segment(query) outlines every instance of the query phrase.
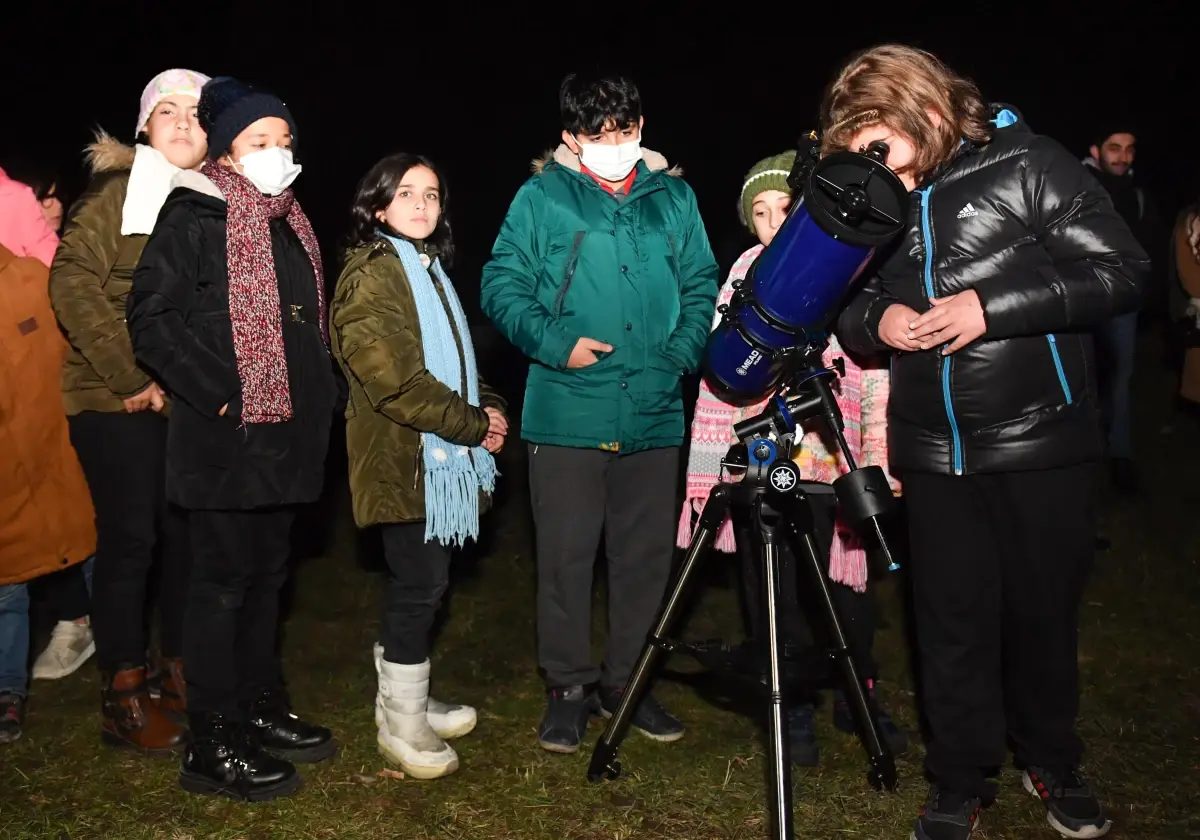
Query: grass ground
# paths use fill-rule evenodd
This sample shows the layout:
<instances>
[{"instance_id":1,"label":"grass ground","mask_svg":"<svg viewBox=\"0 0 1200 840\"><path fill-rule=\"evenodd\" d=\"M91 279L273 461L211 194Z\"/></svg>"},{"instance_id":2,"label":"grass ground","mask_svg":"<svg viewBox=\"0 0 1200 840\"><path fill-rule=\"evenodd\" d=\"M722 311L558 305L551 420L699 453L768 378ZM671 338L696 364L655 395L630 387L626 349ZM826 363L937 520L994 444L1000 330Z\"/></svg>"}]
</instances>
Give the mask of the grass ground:
<instances>
[{"instance_id":1,"label":"grass ground","mask_svg":"<svg viewBox=\"0 0 1200 840\"><path fill-rule=\"evenodd\" d=\"M445 781L419 782L379 774L385 766L375 751L372 709L374 678L370 649L377 627L378 572L363 569L360 546L340 495L319 555L300 564L284 648L297 711L334 728L344 747L334 762L304 769L305 788L293 799L253 806L185 795L176 785L176 763L107 750L97 739L98 678L91 666L60 682L35 684L24 739L0 751L0 838L167 840L301 838L420 838L620 840L758 838L767 836L762 746L754 720L706 702L686 678L662 681L656 692L690 726L685 740L665 747L631 735L621 750L626 774L615 782L590 785L585 778L589 749L569 758L538 749L534 730L544 702L533 655L533 570L520 447L504 456L505 494L487 522L490 537L478 560L463 562L435 659L437 694L480 706L478 731L457 743L463 770ZM1080 727L1090 746L1086 767L1110 804L1117 838L1200 837L1200 637L1193 611L1198 597L1200 432L1193 428L1160 438L1167 380L1148 374L1141 383L1147 494L1108 507L1105 526L1114 546L1097 564L1082 611L1083 712ZM905 838L925 792L918 749L900 762L902 785L897 795L878 794L866 787L863 754L855 741L836 732L821 714L822 765L794 775L798 838ZM894 578L879 587L884 622L876 647L888 680L880 686L887 704L903 725L916 726ZM1011 769L1003 775L1001 799L982 817L984 840L1057 838ZM728 587L710 586L681 636L732 636L738 623L734 594ZM670 668L686 673L689 663L672 661Z\"/></svg>"}]
</instances>

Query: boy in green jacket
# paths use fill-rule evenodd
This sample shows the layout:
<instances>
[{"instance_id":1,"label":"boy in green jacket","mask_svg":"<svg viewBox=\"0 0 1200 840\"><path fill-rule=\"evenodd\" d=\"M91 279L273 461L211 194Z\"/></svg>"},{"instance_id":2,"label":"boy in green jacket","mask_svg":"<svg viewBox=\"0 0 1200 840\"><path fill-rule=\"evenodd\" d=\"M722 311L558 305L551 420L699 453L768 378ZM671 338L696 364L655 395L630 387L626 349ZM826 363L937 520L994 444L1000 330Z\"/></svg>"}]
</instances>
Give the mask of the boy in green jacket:
<instances>
[{"instance_id":1,"label":"boy in green jacket","mask_svg":"<svg viewBox=\"0 0 1200 840\"><path fill-rule=\"evenodd\" d=\"M681 377L698 369L716 301L718 271L692 190L659 154L640 147L643 122L640 94L632 82L618 77L587 79L571 74L561 86L562 144L535 168L513 201L482 277L481 306L502 333L531 359L520 434L528 444L531 498L537 533L539 662L548 684L548 707L539 728L539 742L547 751L576 752L593 711L611 713L644 645L666 587L672 561L679 450L685 435ZM602 531L608 555L610 636L602 669L592 664L590 639L592 571ZM658 741L682 738L683 725L648 695L635 714L633 726Z\"/></svg>"}]
</instances>

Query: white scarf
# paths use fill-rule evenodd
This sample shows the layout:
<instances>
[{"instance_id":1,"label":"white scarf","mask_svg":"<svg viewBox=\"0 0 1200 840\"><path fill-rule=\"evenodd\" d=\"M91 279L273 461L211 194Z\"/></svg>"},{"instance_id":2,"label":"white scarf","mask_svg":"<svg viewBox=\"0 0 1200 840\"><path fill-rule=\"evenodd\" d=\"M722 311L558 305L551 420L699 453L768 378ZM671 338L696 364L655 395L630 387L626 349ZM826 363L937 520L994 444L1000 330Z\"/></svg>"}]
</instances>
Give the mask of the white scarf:
<instances>
[{"instance_id":1,"label":"white scarf","mask_svg":"<svg viewBox=\"0 0 1200 840\"><path fill-rule=\"evenodd\" d=\"M182 170L170 163L162 153L147 144L138 144L135 148L135 156L130 175L126 198L122 209L121 236L148 235L153 231L159 213L172 189L172 179Z\"/></svg>"}]
</instances>

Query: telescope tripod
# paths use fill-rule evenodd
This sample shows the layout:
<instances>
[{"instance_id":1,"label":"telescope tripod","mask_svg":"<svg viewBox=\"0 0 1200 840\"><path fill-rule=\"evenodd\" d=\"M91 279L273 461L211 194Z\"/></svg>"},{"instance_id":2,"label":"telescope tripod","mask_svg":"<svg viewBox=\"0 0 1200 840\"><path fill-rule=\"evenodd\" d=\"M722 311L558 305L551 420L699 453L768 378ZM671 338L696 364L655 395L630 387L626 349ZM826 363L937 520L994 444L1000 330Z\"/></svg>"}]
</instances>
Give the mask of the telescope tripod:
<instances>
[{"instance_id":1,"label":"telescope tripod","mask_svg":"<svg viewBox=\"0 0 1200 840\"><path fill-rule=\"evenodd\" d=\"M877 520L893 500L881 467L855 468L844 439L840 414L826 380L834 370L809 367L801 371L790 398L776 397L767 411L738 425L734 431L745 444L732 447L723 465L746 470L737 483L719 483L709 494L679 573L622 695L618 706L594 748L588 772L588 780L615 779L622 773L617 753L662 655L676 651L697 654L696 648L667 638L683 609L697 567L711 547L719 528L735 506L751 510L759 540L765 651L767 663L768 731L772 792L773 839L779 840L794 838L788 727L786 715L783 641L780 626L780 550L783 539L790 539L797 561L806 568L828 626L832 658L837 660L869 760L868 782L876 789L895 790L897 780L894 758L879 730L876 712L842 626L814 534L811 495L836 494L848 521L858 526L870 522L890 563L890 555ZM802 481L791 456L799 420L824 413L852 470L832 485Z\"/></svg>"}]
</instances>

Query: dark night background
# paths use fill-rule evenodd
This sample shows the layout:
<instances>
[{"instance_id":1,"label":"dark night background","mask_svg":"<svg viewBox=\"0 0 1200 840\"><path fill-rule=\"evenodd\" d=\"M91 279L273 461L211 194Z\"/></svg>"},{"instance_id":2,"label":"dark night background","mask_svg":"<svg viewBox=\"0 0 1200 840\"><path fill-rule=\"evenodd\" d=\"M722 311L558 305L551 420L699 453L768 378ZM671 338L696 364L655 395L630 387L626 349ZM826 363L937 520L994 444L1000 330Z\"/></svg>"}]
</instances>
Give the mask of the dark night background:
<instances>
[{"instance_id":1,"label":"dark night background","mask_svg":"<svg viewBox=\"0 0 1200 840\"><path fill-rule=\"evenodd\" d=\"M1194 146L1197 39L1181 2L1159 17L1143 4L970 2L976 11L934 15L927 3L765 2L650 4L640 0L584 0L555 4L335 0L294 2L9 0L0 45L0 158L21 153L56 165L68 198L84 188L83 151L98 126L131 143L142 89L158 72L175 67L241 78L281 95L297 119L298 195L325 247L327 286L332 289L357 179L381 156L403 150L430 155L446 173L459 261L450 271L468 312L484 376L507 396L516 423L526 365L478 311L479 275L512 196L530 173L530 160L559 144L558 89L564 73L602 63L637 80L646 112L644 144L681 166L696 195L723 274L753 239L738 223L736 205L744 174L757 160L788 148L815 124L821 91L846 57L860 48L891 41L923 46L978 83L986 98L1015 105L1035 131L1055 137L1082 158L1098 125L1128 115L1140 140L1135 170L1168 220L1200 194L1200 159ZM281 807L221 806L177 793L173 762L109 758L96 738L99 684L94 667L34 692L28 736L0 757L0 838L117 836L378 837L762 837L760 761L755 762L750 724L728 713L725 684L693 692L682 677L663 693L692 731L682 749L639 752L620 787L589 786L579 762L548 760L528 735L542 701L533 686L533 568L522 444L506 446L495 514L471 553L497 562L455 565L457 619L443 635L445 685L488 703L480 737L465 745L463 783L407 785L377 775L369 696L376 690L368 653L380 575L346 574L349 557L377 572L382 562L377 530L354 534L341 429L333 430L326 495L301 521L294 542L302 559L285 600L288 679L302 705L343 739L342 759L304 772L308 794ZM1106 506L1103 529L1111 548L1099 555L1080 616L1088 755L1119 823L1113 837L1199 836L1196 643L1198 467L1195 428L1180 421L1175 438L1157 434L1176 384L1152 357L1150 335L1134 385L1135 422L1144 426L1145 492ZM874 822L908 826L923 790L915 765L904 771L904 798L883 801L866 794L858 752L822 736L822 767L802 780L806 836L876 836ZM879 639L894 710L914 720L903 664L909 653L898 580L884 590ZM1050 837L1041 808L1019 811L1020 784L1010 789L989 837ZM736 583L701 604L686 635L713 639L736 619ZM35 608L34 652L48 635L55 614ZM734 581L733 564L712 565L705 581ZM1153 258L1167 255L1166 233Z\"/></svg>"},{"instance_id":2,"label":"dark night background","mask_svg":"<svg viewBox=\"0 0 1200 840\"><path fill-rule=\"evenodd\" d=\"M565 72L598 61L631 74L641 88L646 116L644 143L680 165L697 194L710 236L724 270L750 241L737 224L735 206L742 175L757 159L789 147L799 134L813 127L821 89L848 52L891 39L923 46L978 82L987 98L1016 104L1036 131L1054 136L1082 157L1100 115L1128 114L1138 127L1139 155L1134 171L1149 184L1169 217L1199 193L1196 158L1186 148L1179 104L1193 43L1179 25L1139 22L1136 9L1109 18L1063 12L1058 25L1007 5L979 13L928 16L895 6L876 12L868 5L762 4L714 5L710 13L611 2L564 6L498 4L481 11L465 4L300 3L206 4L185 17L177 4L123 3L104 8L66 3L33 27L7 34L2 63L6 90L0 153L30 152L62 167L68 194L82 188L81 150L97 125L129 141L141 90L154 74L171 66L240 77L278 92L289 104L299 124L298 154L305 167L296 189L329 255L327 283L337 280L336 249L355 182L377 158L399 149L427 153L446 169L460 259L452 275L476 321L478 275L510 199L529 171L530 159L558 143L557 87Z\"/></svg>"}]
</instances>

